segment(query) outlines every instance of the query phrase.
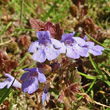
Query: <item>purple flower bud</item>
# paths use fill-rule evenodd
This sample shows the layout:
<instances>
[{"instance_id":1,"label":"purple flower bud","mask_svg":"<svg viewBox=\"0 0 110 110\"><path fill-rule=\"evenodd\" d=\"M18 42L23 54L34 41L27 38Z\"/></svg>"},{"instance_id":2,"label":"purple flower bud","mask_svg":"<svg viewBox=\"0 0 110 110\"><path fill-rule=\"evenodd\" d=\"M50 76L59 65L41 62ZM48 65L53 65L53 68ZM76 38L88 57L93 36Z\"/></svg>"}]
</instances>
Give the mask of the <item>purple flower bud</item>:
<instances>
[{"instance_id":1,"label":"purple flower bud","mask_svg":"<svg viewBox=\"0 0 110 110\"><path fill-rule=\"evenodd\" d=\"M47 93L43 92L42 97L42 104L43 106L46 99L47 101Z\"/></svg>"},{"instance_id":2,"label":"purple flower bud","mask_svg":"<svg viewBox=\"0 0 110 110\"><path fill-rule=\"evenodd\" d=\"M42 96L42 103L44 106L44 103L47 99L47 93L50 86L50 83L47 83L44 88L44 90Z\"/></svg>"},{"instance_id":3,"label":"purple flower bud","mask_svg":"<svg viewBox=\"0 0 110 110\"><path fill-rule=\"evenodd\" d=\"M88 37L88 36L85 35L83 39L86 41Z\"/></svg>"}]
</instances>

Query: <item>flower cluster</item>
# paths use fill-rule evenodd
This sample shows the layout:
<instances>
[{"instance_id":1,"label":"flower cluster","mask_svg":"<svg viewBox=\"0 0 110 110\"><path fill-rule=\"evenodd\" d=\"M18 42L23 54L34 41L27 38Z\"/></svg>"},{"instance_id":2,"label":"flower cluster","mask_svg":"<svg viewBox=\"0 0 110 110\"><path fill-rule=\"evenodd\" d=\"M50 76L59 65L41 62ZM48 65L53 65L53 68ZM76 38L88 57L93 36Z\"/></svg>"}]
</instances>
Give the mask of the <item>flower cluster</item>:
<instances>
[{"instance_id":1,"label":"flower cluster","mask_svg":"<svg viewBox=\"0 0 110 110\"><path fill-rule=\"evenodd\" d=\"M47 58L50 61L55 59L60 55L58 54L62 53L66 54L67 57L75 59L79 59L81 56L84 57L88 57L90 52L92 54L95 56L101 55L103 50L105 49L101 46L97 45L95 47L94 42L89 42L91 41L86 42L85 39L83 39L79 37L74 37L75 32L71 33L66 33L62 35L62 37L61 41L59 41L53 38L51 38L49 31L38 31L37 34L38 40L32 43L30 46L28 51L32 53L34 53L32 57L35 61L43 63L41 62L44 62Z\"/></svg>"},{"instance_id":2,"label":"flower cluster","mask_svg":"<svg viewBox=\"0 0 110 110\"><path fill-rule=\"evenodd\" d=\"M55 59L61 54L65 54L67 57L75 59L79 59L81 57L88 57L90 52L92 54L95 56L101 55L104 49L102 46L96 45L95 46L94 42L86 41L86 38L83 39L79 37L74 37L75 32L71 33L66 33L62 35L62 37L61 41L57 40L53 38L52 39L49 31L39 31L38 30L37 35L38 40L32 43L29 48L28 51L33 54L32 59L36 61L42 63L46 61L46 59L50 61L54 60ZM8 89L11 85L18 88L21 88L24 93L28 92L30 94L34 93L37 89L38 91L39 86L38 82L43 83L47 82L46 81L46 77L42 71L38 68L37 67L35 68L25 69L23 70L27 72L25 73L24 73L20 79L22 82L22 84L18 81L12 76L8 74L5 74L6 77L8 77L4 82L0 82L0 89L4 88L6 85ZM44 101L47 100L47 96L48 88L50 87L45 86L44 89L42 96L42 104L44 104Z\"/></svg>"}]
</instances>

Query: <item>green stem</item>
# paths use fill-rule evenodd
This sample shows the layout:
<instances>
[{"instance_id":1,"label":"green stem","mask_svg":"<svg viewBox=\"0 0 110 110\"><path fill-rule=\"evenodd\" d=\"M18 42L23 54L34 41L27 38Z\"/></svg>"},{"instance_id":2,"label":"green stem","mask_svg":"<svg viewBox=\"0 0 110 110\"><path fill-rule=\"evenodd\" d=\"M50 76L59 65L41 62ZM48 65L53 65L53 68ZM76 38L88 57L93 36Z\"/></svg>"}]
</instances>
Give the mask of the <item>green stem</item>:
<instances>
[{"instance_id":1,"label":"green stem","mask_svg":"<svg viewBox=\"0 0 110 110\"><path fill-rule=\"evenodd\" d=\"M22 22L23 12L23 8L24 0L21 0L21 4L20 17L20 27L22 27Z\"/></svg>"}]
</instances>

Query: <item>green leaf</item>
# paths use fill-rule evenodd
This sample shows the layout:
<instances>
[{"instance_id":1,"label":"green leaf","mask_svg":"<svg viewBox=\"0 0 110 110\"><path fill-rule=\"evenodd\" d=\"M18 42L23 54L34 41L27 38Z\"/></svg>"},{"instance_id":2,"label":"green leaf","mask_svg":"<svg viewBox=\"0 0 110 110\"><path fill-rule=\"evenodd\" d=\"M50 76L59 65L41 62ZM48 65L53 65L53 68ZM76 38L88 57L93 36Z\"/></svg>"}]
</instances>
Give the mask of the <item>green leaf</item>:
<instances>
[{"instance_id":1,"label":"green leaf","mask_svg":"<svg viewBox=\"0 0 110 110\"><path fill-rule=\"evenodd\" d=\"M101 71L98 67L98 66L94 61L91 56L91 54L89 54L89 58L91 62L92 65L98 74L103 76L103 79L105 79L104 76Z\"/></svg>"},{"instance_id":2,"label":"green leaf","mask_svg":"<svg viewBox=\"0 0 110 110\"><path fill-rule=\"evenodd\" d=\"M0 101L0 105L2 103L9 94L11 89L11 86L8 90L6 87L2 89L0 89L0 98L1 96Z\"/></svg>"},{"instance_id":3,"label":"green leaf","mask_svg":"<svg viewBox=\"0 0 110 110\"><path fill-rule=\"evenodd\" d=\"M96 77L84 74L85 73L79 72L78 73L88 79L95 80L96 78Z\"/></svg>"},{"instance_id":4,"label":"green leaf","mask_svg":"<svg viewBox=\"0 0 110 110\"><path fill-rule=\"evenodd\" d=\"M0 105L2 103L9 94L11 90L13 84L15 80L15 78L12 83L10 88L8 90L6 87L2 89L0 94L2 94L0 100Z\"/></svg>"},{"instance_id":5,"label":"green leaf","mask_svg":"<svg viewBox=\"0 0 110 110\"><path fill-rule=\"evenodd\" d=\"M92 89L96 81L96 79L94 80L93 81L86 92L87 93Z\"/></svg>"},{"instance_id":6,"label":"green leaf","mask_svg":"<svg viewBox=\"0 0 110 110\"><path fill-rule=\"evenodd\" d=\"M110 87L110 82L108 81L107 80L101 71L98 67L98 66L93 60L90 54L89 53L89 58L91 62L91 63L96 71L99 75L99 77L101 74L102 78L100 76L101 79L102 80Z\"/></svg>"},{"instance_id":7,"label":"green leaf","mask_svg":"<svg viewBox=\"0 0 110 110\"><path fill-rule=\"evenodd\" d=\"M110 88L110 82L106 80L104 81Z\"/></svg>"},{"instance_id":8,"label":"green leaf","mask_svg":"<svg viewBox=\"0 0 110 110\"><path fill-rule=\"evenodd\" d=\"M4 93L8 90L6 86L5 88L1 89L0 90L0 99Z\"/></svg>"}]
</instances>

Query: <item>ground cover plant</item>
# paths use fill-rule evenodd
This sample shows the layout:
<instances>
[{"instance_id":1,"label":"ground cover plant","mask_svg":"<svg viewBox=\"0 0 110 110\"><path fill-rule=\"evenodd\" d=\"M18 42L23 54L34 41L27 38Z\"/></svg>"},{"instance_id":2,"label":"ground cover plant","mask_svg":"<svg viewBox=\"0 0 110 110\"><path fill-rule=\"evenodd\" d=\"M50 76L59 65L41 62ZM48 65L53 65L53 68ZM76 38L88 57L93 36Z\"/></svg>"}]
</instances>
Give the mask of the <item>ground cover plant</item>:
<instances>
[{"instance_id":1,"label":"ground cover plant","mask_svg":"<svg viewBox=\"0 0 110 110\"><path fill-rule=\"evenodd\" d=\"M0 69L0 109L3 110L110 110L110 28L109 30L110 22L109 24L110 18L110 0L76 0L11 0L1 0L0 3Z\"/></svg>"}]
</instances>

